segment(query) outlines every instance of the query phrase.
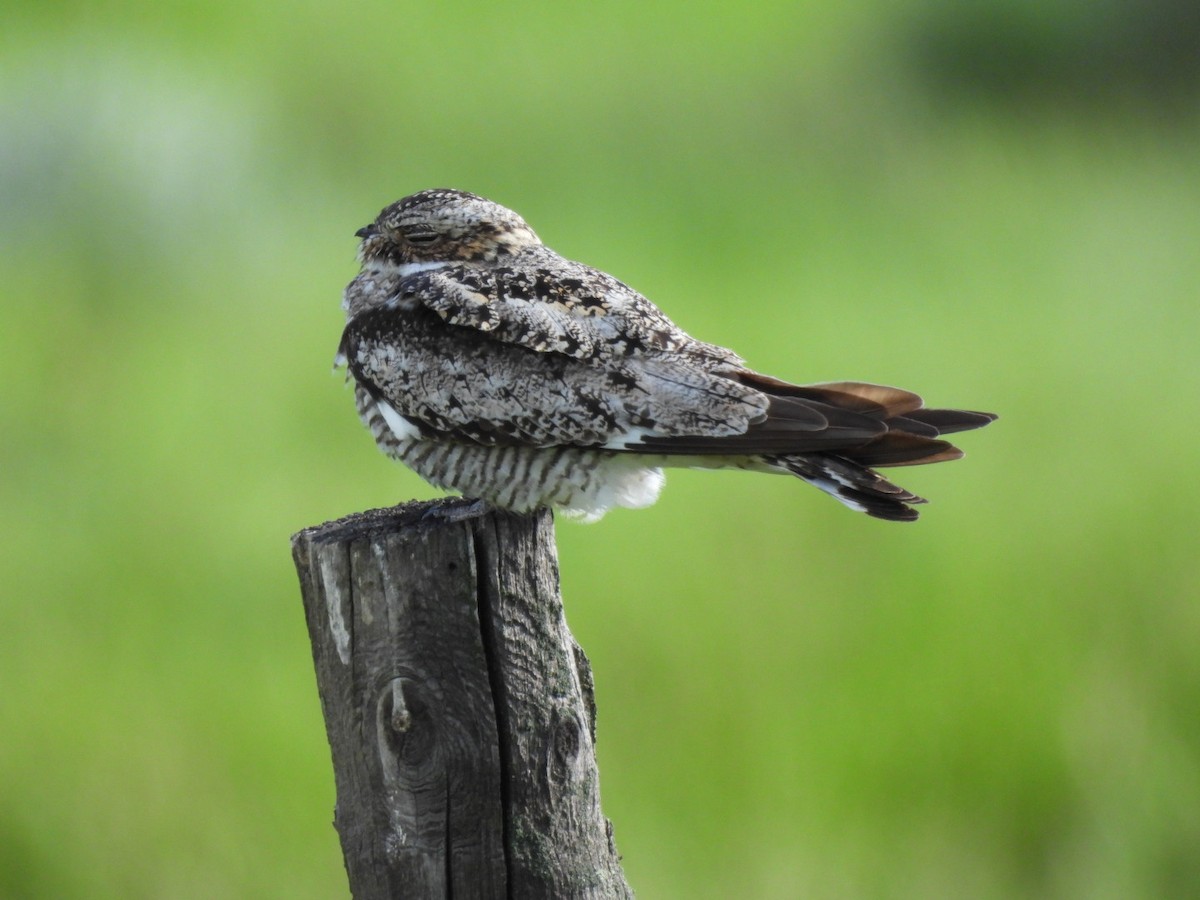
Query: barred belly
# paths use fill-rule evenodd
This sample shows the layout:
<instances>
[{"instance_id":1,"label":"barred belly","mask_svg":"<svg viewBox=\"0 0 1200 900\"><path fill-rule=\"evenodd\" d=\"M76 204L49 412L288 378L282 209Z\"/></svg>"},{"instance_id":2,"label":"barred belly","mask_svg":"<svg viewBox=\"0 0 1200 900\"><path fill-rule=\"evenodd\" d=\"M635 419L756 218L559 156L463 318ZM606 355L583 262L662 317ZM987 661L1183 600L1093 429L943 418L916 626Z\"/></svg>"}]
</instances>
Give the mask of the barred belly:
<instances>
[{"instance_id":1,"label":"barred belly","mask_svg":"<svg viewBox=\"0 0 1200 900\"><path fill-rule=\"evenodd\" d=\"M637 455L566 446L543 448L512 445L491 446L425 437L414 427L404 430L389 422L375 402L361 387L356 386L357 410L383 452L400 461L435 486L461 493L465 497L482 499L501 508L524 513L543 506L586 521L596 520L613 507L640 508L654 503L664 482L662 470Z\"/></svg>"}]
</instances>

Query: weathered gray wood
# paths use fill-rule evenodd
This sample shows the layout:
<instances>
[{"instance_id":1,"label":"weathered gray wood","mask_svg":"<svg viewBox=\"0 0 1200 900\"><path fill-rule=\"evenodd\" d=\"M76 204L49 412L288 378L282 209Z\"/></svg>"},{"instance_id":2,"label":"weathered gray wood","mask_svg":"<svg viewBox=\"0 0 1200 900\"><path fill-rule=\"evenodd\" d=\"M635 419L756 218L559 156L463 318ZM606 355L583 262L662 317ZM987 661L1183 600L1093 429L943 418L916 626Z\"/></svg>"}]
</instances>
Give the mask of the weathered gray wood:
<instances>
[{"instance_id":1,"label":"weathered gray wood","mask_svg":"<svg viewBox=\"0 0 1200 900\"><path fill-rule=\"evenodd\" d=\"M622 873L608 821L602 816L594 749L594 706L588 662L566 627L560 596L552 517L474 511L460 501L438 501L369 512L304 530L293 537L293 553L300 578L322 706L333 758L337 799L335 816L353 896L359 900L394 898L632 898Z\"/></svg>"}]
</instances>

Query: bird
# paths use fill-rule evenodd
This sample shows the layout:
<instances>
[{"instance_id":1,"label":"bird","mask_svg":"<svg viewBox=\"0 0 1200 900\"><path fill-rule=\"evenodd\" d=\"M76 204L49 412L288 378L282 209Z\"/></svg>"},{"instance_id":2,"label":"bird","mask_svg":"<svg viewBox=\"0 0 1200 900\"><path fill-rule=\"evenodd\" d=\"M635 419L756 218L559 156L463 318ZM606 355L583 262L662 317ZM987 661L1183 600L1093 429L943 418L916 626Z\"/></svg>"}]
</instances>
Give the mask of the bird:
<instances>
[{"instance_id":1,"label":"bird","mask_svg":"<svg viewBox=\"0 0 1200 900\"><path fill-rule=\"evenodd\" d=\"M898 388L852 380L797 385L753 370L732 350L690 337L647 298L611 275L553 252L517 212L470 192L444 188L423 190L386 206L371 223L358 230L360 271L343 292L346 321L335 360L353 383L357 412L381 449L435 486L516 514L547 508L583 521L595 521L615 507L638 508L654 504L664 484L663 468L738 469L796 476L855 510L885 521L914 521L923 498L886 480L875 468L936 463L963 456L944 436L985 426L997 418L993 413L925 407L920 395Z\"/></svg>"}]
</instances>

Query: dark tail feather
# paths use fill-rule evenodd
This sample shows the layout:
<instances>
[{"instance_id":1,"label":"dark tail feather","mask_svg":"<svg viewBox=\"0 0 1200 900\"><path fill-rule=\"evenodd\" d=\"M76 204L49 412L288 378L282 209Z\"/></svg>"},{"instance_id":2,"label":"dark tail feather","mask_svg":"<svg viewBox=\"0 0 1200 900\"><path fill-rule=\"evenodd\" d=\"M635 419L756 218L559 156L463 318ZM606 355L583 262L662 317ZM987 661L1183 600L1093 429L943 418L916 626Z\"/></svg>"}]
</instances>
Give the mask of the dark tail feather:
<instances>
[{"instance_id":1,"label":"dark tail feather","mask_svg":"<svg viewBox=\"0 0 1200 900\"><path fill-rule=\"evenodd\" d=\"M963 452L946 440L940 439L942 435L983 427L998 418L995 414L949 409L927 409L923 408L883 420L888 429L886 433L860 446L839 449L839 454L864 466L877 467L891 467L929 464L957 459L963 456Z\"/></svg>"},{"instance_id":2,"label":"dark tail feather","mask_svg":"<svg viewBox=\"0 0 1200 900\"><path fill-rule=\"evenodd\" d=\"M888 481L865 466L848 459L828 454L806 454L801 456L779 458L778 463L794 474L838 500L848 507L873 517L891 521L916 521L919 512L912 508L912 504L924 504L926 500Z\"/></svg>"},{"instance_id":3,"label":"dark tail feather","mask_svg":"<svg viewBox=\"0 0 1200 900\"><path fill-rule=\"evenodd\" d=\"M998 416L992 413L950 409L927 409L923 408L907 413L903 418L907 420L913 420L934 428L941 434L955 433L980 428L996 420Z\"/></svg>"}]
</instances>

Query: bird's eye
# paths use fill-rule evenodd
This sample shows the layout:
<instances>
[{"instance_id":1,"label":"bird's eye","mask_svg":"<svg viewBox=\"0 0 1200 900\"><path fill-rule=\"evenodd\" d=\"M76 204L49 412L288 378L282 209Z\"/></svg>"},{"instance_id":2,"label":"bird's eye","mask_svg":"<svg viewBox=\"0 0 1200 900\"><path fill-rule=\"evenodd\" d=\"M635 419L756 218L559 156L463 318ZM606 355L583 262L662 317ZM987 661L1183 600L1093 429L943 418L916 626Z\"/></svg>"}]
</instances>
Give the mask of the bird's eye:
<instances>
[{"instance_id":1,"label":"bird's eye","mask_svg":"<svg viewBox=\"0 0 1200 900\"><path fill-rule=\"evenodd\" d=\"M417 244L430 244L436 241L440 238L440 234L435 231L425 229L421 230L414 229L410 231L405 231L405 237L410 243Z\"/></svg>"}]
</instances>

